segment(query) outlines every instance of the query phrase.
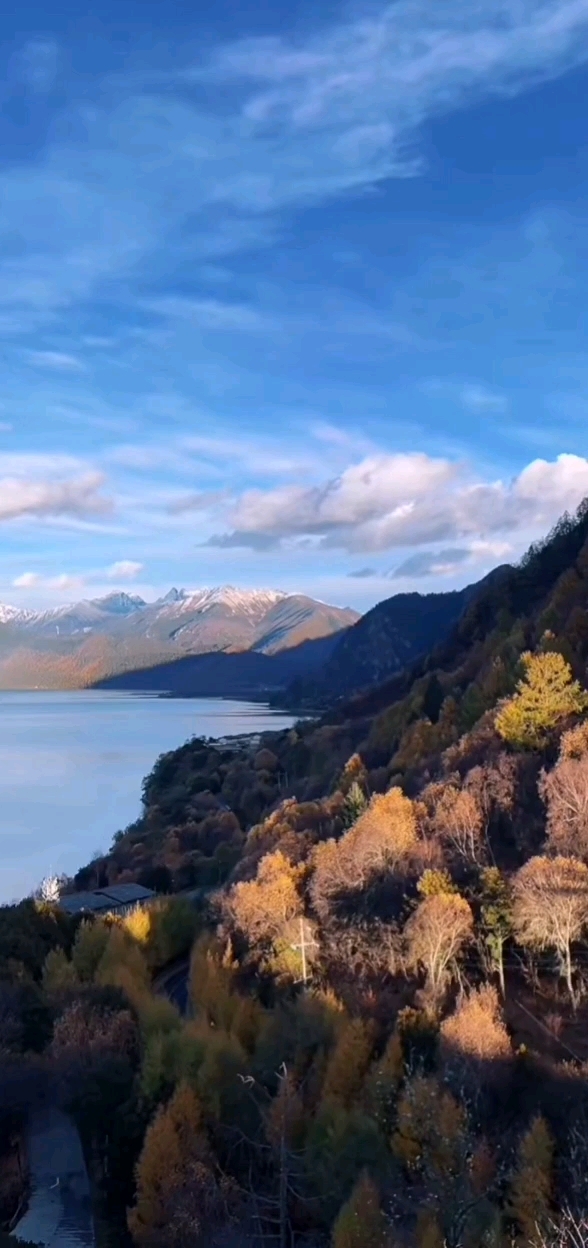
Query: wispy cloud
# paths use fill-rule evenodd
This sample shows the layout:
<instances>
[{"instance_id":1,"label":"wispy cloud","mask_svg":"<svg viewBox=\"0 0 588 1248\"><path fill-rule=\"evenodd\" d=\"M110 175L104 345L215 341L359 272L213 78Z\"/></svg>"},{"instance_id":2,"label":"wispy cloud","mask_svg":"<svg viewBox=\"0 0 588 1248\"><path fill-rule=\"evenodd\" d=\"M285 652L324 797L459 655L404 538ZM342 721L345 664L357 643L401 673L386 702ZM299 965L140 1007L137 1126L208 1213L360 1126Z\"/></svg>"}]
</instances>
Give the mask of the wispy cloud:
<instances>
[{"instance_id":1,"label":"wispy cloud","mask_svg":"<svg viewBox=\"0 0 588 1248\"><path fill-rule=\"evenodd\" d=\"M77 372L83 370L83 364L78 358L70 354L58 351L50 350L34 350L27 352L26 356L27 362L35 367L60 372Z\"/></svg>"},{"instance_id":2,"label":"wispy cloud","mask_svg":"<svg viewBox=\"0 0 588 1248\"><path fill-rule=\"evenodd\" d=\"M501 413L507 410L508 404L505 396L483 386L479 384L466 384L461 391L461 400L465 408L471 411L481 413Z\"/></svg>"},{"instance_id":3,"label":"wispy cloud","mask_svg":"<svg viewBox=\"0 0 588 1248\"><path fill-rule=\"evenodd\" d=\"M205 259L275 238L275 213L394 177L409 177L419 170L418 133L424 122L492 94L514 94L586 61L588 54L588 11L584 0L529 0L518 6L499 0L444 0L433 7L418 0L398 0L368 18L327 26L303 41L292 39L245 40L219 46L208 59L171 73L115 76L71 102L40 163L6 171L0 181L1 224L21 240L20 255L8 254L0 272L0 306L32 324L86 297L104 281L131 275L139 259L161 250L190 221L188 252ZM28 46L29 78L47 90L56 56L52 43L40 40ZM226 319L229 310L206 301L192 306L191 316ZM245 330L250 311L234 306L230 314ZM189 94L188 84L207 84L207 93ZM407 333L391 321L389 334Z\"/></svg>"}]
</instances>

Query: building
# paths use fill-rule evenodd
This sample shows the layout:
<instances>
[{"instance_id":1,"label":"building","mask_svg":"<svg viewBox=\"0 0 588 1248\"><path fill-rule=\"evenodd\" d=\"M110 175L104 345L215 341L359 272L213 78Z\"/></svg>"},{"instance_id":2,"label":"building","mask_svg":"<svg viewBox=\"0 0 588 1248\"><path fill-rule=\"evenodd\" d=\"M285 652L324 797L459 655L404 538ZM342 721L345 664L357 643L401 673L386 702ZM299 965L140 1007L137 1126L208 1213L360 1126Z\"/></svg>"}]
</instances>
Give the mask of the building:
<instances>
[{"instance_id":1,"label":"building","mask_svg":"<svg viewBox=\"0 0 588 1248\"><path fill-rule=\"evenodd\" d=\"M69 914L91 913L99 915L110 913L123 915L131 911L138 905L145 904L154 899L156 895L154 891L138 884L130 883L128 884L114 885L90 891L63 895L60 899L59 904L60 908Z\"/></svg>"}]
</instances>

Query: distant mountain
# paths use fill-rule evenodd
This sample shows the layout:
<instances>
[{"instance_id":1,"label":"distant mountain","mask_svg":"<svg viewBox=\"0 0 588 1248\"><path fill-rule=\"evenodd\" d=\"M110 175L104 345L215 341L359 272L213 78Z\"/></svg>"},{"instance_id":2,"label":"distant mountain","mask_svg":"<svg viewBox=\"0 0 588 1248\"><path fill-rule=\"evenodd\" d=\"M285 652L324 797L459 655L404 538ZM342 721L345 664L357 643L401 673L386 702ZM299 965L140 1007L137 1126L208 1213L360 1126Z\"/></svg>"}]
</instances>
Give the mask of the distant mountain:
<instances>
[{"instance_id":1,"label":"distant mountain","mask_svg":"<svg viewBox=\"0 0 588 1248\"><path fill-rule=\"evenodd\" d=\"M298 678L287 691L286 700L296 706L308 703L314 706L328 704L381 683L410 665L446 638L468 605L487 583L502 576L506 569L498 568L481 581L457 591L425 594L411 593L398 594L377 604L341 636L319 676Z\"/></svg>"},{"instance_id":2,"label":"distant mountain","mask_svg":"<svg viewBox=\"0 0 588 1248\"><path fill-rule=\"evenodd\" d=\"M328 637L354 624L359 614L348 608L332 607L302 595L293 595L274 590L241 590L226 586L189 591L175 588L151 604L140 597L118 592L37 613L0 604L0 688L72 688L85 686L121 673L153 666L186 656L216 652L254 651L269 656L311 640Z\"/></svg>"},{"instance_id":3,"label":"distant mountain","mask_svg":"<svg viewBox=\"0 0 588 1248\"><path fill-rule=\"evenodd\" d=\"M298 645L272 653L267 653L256 650L208 653L189 656L151 667L124 673L96 683L97 687L115 690L145 691L167 693L178 696L229 696L254 699L259 697L268 698L281 692L299 675L310 676L319 672L328 661L338 640L338 633L333 635L305 641Z\"/></svg>"}]
</instances>

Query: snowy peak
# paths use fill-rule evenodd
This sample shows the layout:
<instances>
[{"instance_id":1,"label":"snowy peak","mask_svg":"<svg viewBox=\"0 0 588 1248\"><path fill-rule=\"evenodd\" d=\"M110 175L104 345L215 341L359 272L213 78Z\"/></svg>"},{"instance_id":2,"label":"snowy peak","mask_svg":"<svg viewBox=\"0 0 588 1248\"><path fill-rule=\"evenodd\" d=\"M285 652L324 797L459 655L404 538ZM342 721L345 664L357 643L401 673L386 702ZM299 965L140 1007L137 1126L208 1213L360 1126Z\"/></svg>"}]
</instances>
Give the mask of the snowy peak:
<instances>
[{"instance_id":1,"label":"snowy peak","mask_svg":"<svg viewBox=\"0 0 588 1248\"><path fill-rule=\"evenodd\" d=\"M34 616L35 613L24 609L20 609L7 604L0 604L0 624L17 623L23 623Z\"/></svg>"},{"instance_id":2,"label":"snowy peak","mask_svg":"<svg viewBox=\"0 0 588 1248\"><path fill-rule=\"evenodd\" d=\"M125 615L144 608L147 604L140 596L134 595L130 595L124 592L114 591L100 599L92 600L92 605L103 611L114 614Z\"/></svg>"},{"instance_id":3,"label":"snowy peak","mask_svg":"<svg viewBox=\"0 0 588 1248\"><path fill-rule=\"evenodd\" d=\"M182 610L203 612L218 607L233 612L257 617L270 609L288 595L280 591L270 590L239 590L231 585L191 590L182 590L175 601L180 604Z\"/></svg>"}]
</instances>

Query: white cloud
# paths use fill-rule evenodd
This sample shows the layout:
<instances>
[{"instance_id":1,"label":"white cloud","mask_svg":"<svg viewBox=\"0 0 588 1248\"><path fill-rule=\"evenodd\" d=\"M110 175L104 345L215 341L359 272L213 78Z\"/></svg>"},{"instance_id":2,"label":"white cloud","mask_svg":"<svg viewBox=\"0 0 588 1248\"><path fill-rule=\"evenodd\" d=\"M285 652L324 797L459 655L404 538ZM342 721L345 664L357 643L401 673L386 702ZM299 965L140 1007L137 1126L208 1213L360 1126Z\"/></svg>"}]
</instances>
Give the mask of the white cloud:
<instances>
[{"instance_id":1,"label":"white cloud","mask_svg":"<svg viewBox=\"0 0 588 1248\"><path fill-rule=\"evenodd\" d=\"M501 556L506 536L536 534L553 523L565 509L574 509L588 493L588 459L563 453L554 461L534 460L512 482L475 480L460 464L416 453L371 457L347 468L343 473L319 486L283 486L270 490L245 491L228 519L233 532L213 539L215 543L259 547L261 541L278 545L296 536L311 536L322 546L356 552L376 552L399 548L417 548L447 541L468 541L468 550L476 550L480 558Z\"/></svg>"},{"instance_id":2,"label":"white cloud","mask_svg":"<svg viewBox=\"0 0 588 1248\"><path fill-rule=\"evenodd\" d=\"M49 350L37 350L27 352L27 359L29 363L35 367L47 369L59 372L77 372L82 371L83 366L79 359L73 355L57 351Z\"/></svg>"},{"instance_id":3,"label":"white cloud","mask_svg":"<svg viewBox=\"0 0 588 1248\"><path fill-rule=\"evenodd\" d=\"M143 571L144 565L140 562L129 560L119 560L114 563L107 569L106 574L108 579L116 582L121 581L126 581L134 579Z\"/></svg>"},{"instance_id":4,"label":"white cloud","mask_svg":"<svg viewBox=\"0 0 588 1248\"><path fill-rule=\"evenodd\" d=\"M42 583L42 578L39 573L31 572L26 572L13 579L12 583L13 588L22 589L34 588Z\"/></svg>"},{"instance_id":5,"label":"white cloud","mask_svg":"<svg viewBox=\"0 0 588 1248\"><path fill-rule=\"evenodd\" d=\"M86 578L81 575L75 575L63 573L52 577L46 577L34 572L25 572L12 580L12 587L16 589L22 589L41 588L60 592L81 590L86 583Z\"/></svg>"},{"instance_id":6,"label":"white cloud","mask_svg":"<svg viewBox=\"0 0 588 1248\"><path fill-rule=\"evenodd\" d=\"M91 472L64 480L37 480L14 476L0 477L0 522L24 517L73 516L81 517L107 513L110 509L110 503L101 491L105 479L100 473Z\"/></svg>"}]
</instances>

